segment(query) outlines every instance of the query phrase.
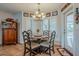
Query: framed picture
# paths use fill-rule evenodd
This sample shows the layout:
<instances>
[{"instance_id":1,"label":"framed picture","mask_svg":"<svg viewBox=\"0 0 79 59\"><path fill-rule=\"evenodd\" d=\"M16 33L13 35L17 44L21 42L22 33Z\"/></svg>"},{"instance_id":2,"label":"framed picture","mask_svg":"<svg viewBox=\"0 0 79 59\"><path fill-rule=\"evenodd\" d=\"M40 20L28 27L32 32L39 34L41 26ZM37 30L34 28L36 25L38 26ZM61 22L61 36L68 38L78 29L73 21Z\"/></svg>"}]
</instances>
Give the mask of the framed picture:
<instances>
[{"instance_id":1,"label":"framed picture","mask_svg":"<svg viewBox=\"0 0 79 59\"><path fill-rule=\"evenodd\" d=\"M46 17L50 17L51 15L51 13L46 13Z\"/></svg>"},{"instance_id":2,"label":"framed picture","mask_svg":"<svg viewBox=\"0 0 79 59\"><path fill-rule=\"evenodd\" d=\"M25 17L29 17L29 13L25 13L24 11L23 16Z\"/></svg>"},{"instance_id":3,"label":"framed picture","mask_svg":"<svg viewBox=\"0 0 79 59\"><path fill-rule=\"evenodd\" d=\"M35 14L32 13L30 13L30 17L31 17Z\"/></svg>"},{"instance_id":4,"label":"framed picture","mask_svg":"<svg viewBox=\"0 0 79 59\"><path fill-rule=\"evenodd\" d=\"M53 13L52 11L52 16L54 16L58 15L58 11L54 11Z\"/></svg>"}]
</instances>

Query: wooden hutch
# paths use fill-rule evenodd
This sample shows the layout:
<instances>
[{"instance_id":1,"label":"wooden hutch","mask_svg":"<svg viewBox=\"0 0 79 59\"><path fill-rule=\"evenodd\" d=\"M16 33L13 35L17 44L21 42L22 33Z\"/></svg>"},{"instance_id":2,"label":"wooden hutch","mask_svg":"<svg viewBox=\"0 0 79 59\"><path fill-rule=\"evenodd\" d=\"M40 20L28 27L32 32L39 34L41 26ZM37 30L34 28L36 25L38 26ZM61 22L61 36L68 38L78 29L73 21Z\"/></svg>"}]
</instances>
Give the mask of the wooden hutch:
<instances>
[{"instance_id":1,"label":"wooden hutch","mask_svg":"<svg viewBox=\"0 0 79 59\"><path fill-rule=\"evenodd\" d=\"M8 18L4 21L2 21L2 43L3 45L14 44L18 43L18 40L17 35L18 37L17 31L18 33L17 28L17 22L13 20L15 19L9 18Z\"/></svg>"}]
</instances>

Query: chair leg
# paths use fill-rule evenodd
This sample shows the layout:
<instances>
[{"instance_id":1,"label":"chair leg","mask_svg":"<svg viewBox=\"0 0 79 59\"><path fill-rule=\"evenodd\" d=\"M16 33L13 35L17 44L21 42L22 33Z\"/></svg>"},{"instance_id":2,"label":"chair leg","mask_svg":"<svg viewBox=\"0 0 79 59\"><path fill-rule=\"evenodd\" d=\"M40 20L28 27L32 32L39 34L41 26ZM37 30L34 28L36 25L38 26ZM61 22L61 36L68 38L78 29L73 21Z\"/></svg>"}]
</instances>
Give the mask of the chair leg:
<instances>
[{"instance_id":1,"label":"chair leg","mask_svg":"<svg viewBox=\"0 0 79 59\"><path fill-rule=\"evenodd\" d=\"M53 48L53 53L55 53L54 49L54 45Z\"/></svg>"},{"instance_id":2,"label":"chair leg","mask_svg":"<svg viewBox=\"0 0 79 59\"><path fill-rule=\"evenodd\" d=\"M26 53L26 49L24 47L24 57Z\"/></svg>"},{"instance_id":3,"label":"chair leg","mask_svg":"<svg viewBox=\"0 0 79 59\"><path fill-rule=\"evenodd\" d=\"M53 53L55 53L54 48L54 41L53 43L53 47L52 45L53 49Z\"/></svg>"},{"instance_id":4,"label":"chair leg","mask_svg":"<svg viewBox=\"0 0 79 59\"><path fill-rule=\"evenodd\" d=\"M54 49L53 48L53 53L55 53Z\"/></svg>"},{"instance_id":5,"label":"chair leg","mask_svg":"<svg viewBox=\"0 0 79 59\"><path fill-rule=\"evenodd\" d=\"M30 52L30 57L31 55L31 50Z\"/></svg>"},{"instance_id":6,"label":"chair leg","mask_svg":"<svg viewBox=\"0 0 79 59\"><path fill-rule=\"evenodd\" d=\"M30 57L32 52L31 50L31 46L30 48Z\"/></svg>"},{"instance_id":7,"label":"chair leg","mask_svg":"<svg viewBox=\"0 0 79 59\"><path fill-rule=\"evenodd\" d=\"M49 47L49 54L51 57L51 49Z\"/></svg>"},{"instance_id":8,"label":"chair leg","mask_svg":"<svg viewBox=\"0 0 79 59\"><path fill-rule=\"evenodd\" d=\"M45 51L45 54L48 50L48 47Z\"/></svg>"}]
</instances>

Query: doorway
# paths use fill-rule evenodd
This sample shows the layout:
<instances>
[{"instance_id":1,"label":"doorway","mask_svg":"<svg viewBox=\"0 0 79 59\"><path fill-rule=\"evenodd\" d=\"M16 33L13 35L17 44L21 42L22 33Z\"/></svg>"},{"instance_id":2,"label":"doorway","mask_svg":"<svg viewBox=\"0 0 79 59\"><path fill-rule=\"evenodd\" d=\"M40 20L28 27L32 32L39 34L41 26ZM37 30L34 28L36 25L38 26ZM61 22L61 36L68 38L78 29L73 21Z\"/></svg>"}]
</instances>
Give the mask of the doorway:
<instances>
[{"instance_id":1,"label":"doorway","mask_svg":"<svg viewBox=\"0 0 79 59\"><path fill-rule=\"evenodd\" d=\"M73 19L74 15L73 10L71 10L65 13L65 35L64 46L69 52L73 54L73 43L74 45L73 41L74 35L73 37L74 31L74 17Z\"/></svg>"}]
</instances>

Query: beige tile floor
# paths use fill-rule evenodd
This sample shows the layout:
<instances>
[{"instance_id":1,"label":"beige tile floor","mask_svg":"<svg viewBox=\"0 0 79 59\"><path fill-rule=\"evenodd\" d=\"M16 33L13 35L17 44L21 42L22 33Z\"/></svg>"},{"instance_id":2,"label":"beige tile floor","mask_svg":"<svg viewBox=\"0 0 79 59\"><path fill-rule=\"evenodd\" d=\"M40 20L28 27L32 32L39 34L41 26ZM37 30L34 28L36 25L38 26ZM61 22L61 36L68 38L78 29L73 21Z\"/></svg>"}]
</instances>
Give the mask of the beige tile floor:
<instances>
[{"instance_id":1,"label":"beige tile floor","mask_svg":"<svg viewBox=\"0 0 79 59\"><path fill-rule=\"evenodd\" d=\"M15 44L17 45L12 45L0 46L0 56L23 56L23 52L24 48L23 50L23 45L19 44ZM54 55L52 51L52 56L61 56L57 50L57 48L61 48L60 47L59 45L55 45L55 51ZM35 56L50 56L47 54L43 53L42 54L38 54ZM26 56L29 56L29 54L26 54Z\"/></svg>"}]
</instances>

